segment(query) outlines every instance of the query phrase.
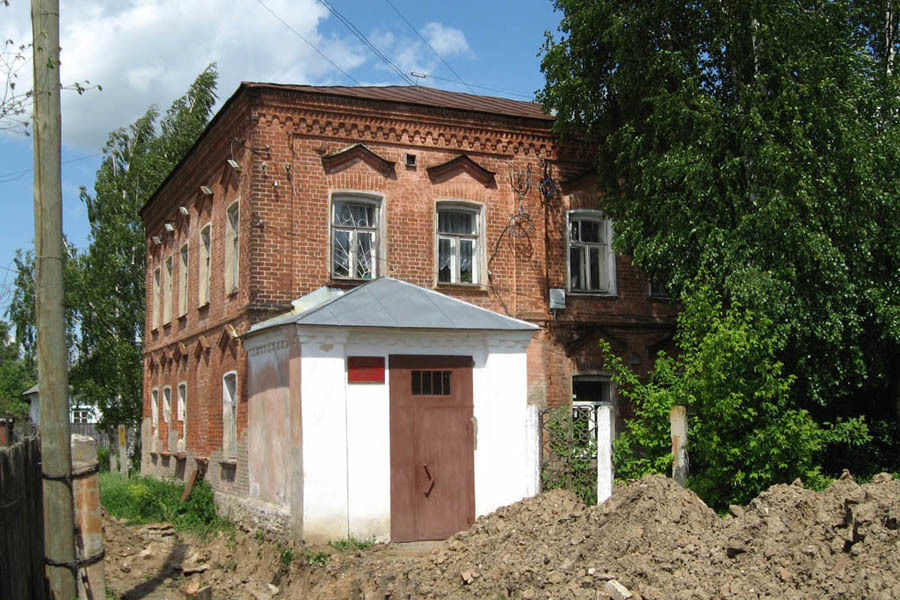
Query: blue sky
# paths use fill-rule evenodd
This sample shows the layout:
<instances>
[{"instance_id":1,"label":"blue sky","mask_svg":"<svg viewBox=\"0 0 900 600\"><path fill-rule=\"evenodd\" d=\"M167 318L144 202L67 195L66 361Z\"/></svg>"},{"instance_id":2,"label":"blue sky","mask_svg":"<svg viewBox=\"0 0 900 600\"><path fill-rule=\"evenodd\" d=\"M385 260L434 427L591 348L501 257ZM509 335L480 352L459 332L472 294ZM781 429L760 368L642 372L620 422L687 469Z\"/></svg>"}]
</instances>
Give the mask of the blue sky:
<instances>
[{"instance_id":1,"label":"blue sky","mask_svg":"<svg viewBox=\"0 0 900 600\"><path fill-rule=\"evenodd\" d=\"M72 91L63 91L63 218L65 235L78 249L88 246L89 223L78 192L81 185L91 190L108 132L131 123L154 103L164 110L210 62L218 62L220 103L232 94L241 80L322 85L355 85L342 71L363 85L404 85L404 81L371 52L318 0L62 0L61 9L62 83L89 81L104 88L79 95ZM456 81L454 71L479 94L528 100L543 83L537 56L545 30L555 30L560 18L549 0L438 1L428 0L327 0L403 72L429 73L421 85L457 91L471 91ZM4 319L14 276L12 261L17 248L31 248L33 238L32 139L19 133L0 131L0 311ZM21 43L30 41L30 1L11 0L9 7L0 6L0 37ZM18 89L30 87L31 62L19 65ZM403 20L407 20L452 68L452 72ZM338 69L298 37L311 41Z\"/></svg>"}]
</instances>

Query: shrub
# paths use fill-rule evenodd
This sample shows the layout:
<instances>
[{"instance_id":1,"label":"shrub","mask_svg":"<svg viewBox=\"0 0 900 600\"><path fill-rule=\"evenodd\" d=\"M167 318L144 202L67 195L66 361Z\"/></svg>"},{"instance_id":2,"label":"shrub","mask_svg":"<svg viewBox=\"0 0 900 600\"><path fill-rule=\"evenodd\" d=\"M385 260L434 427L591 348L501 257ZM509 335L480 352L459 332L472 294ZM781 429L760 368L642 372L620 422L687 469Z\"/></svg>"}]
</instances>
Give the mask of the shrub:
<instances>
[{"instance_id":1,"label":"shrub","mask_svg":"<svg viewBox=\"0 0 900 600\"><path fill-rule=\"evenodd\" d=\"M684 297L684 310L679 317L678 358L659 356L651 382L642 382L603 344L604 361L622 396L631 401L636 415L616 444L615 460L618 477L639 477L648 473L666 473L671 466L669 424L669 409L678 404L686 405L689 413L689 437L690 477L687 485L713 508L746 503L767 487L799 478L812 487L821 487L825 481L820 469L822 454L829 444L860 444L868 440L868 432L862 418L833 423L817 423L807 411L796 407L789 393L795 376L786 374L776 356L783 347L783 338L770 321L735 304L726 307L704 286Z\"/></svg>"},{"instance_id":2,"label":"shrub","mask_svg":"<svg viewBox=\"0 0 900 600\"><path fill-rule=\"evenodd\" d=\"M129 524L136 524L165 521L172 523L177 530L193 532L202 535L210 532L229 528L230 524L216 514L213 488L203 481L195 485L190 496L182 503L180 498L185 486L171 482L158 480L148 477L125 478L118 474L110 473L101 473L100 477L102 506L113 516L127 520Z\"/></svg>"}]
</instances>

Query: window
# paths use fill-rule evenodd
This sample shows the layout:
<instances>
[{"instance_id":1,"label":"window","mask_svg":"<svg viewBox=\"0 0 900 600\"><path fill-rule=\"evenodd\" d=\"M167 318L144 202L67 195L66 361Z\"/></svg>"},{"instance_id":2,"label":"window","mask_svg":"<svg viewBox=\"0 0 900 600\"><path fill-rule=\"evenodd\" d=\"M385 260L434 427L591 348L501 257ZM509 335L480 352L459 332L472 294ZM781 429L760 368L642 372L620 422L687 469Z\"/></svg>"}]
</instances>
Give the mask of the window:
<instances>
[{"instance_id":1,"label":"window","mask_svg":"<svg viewBox=\"0 0 900 600\"><path fill-rule=\"evenodd\" d=\"M199 266L198 289L198 304L201 308L209 303L210 287L210 269L211 247L211 226L208 224L200 230L200 249Z\"/></svg>"},{"instance_id":2,"label":"window","mask_svg":"<svg viewBox=\"0 0 900 600\"><path fill-rule=\"evenodd\" d=\"M569 214L568 238L569 260L569 290L575 292L586 292L612 295L616 293L615 286L615 271L614 264L615 256L611 250L612 232L611 222L596 211L575 211Z\"/></svg>"},{"instance_id":3,"label":"window","mask_svg":"<svg viewBox=\"0 0 900 600\"><path fill-rule=\"evenodd\" d=\"M171 388L167 386L163 388L163 408L162 413L164 422L168 424L171 419Z\"/></svg>"},{"instance_id":4,"label":"window","mask_svg":"<svg viewBox=\"0 0 900 600\"><path fill-rule=\"evenodd\" d=\"M651 279L649 283L649 295L651 298L662 299L671 299L671 298L664 284L659 280Z\"/></svg>"},{"instance_id":5,"label":"window","mask_svg":"<svg viewBox=\"0 0 900 600\"><path fill-rule=\"evenodd\" d=\"M187 400L186 383L182 382L178 384L177 391L177 420L181 421L182 426L178 442L178 451L184 453L186 436L186 404Z\"/></svg>"},{"instance_id":6,"label":"window","mask_svg":"<svg viewBox=\"0 0 900 600\"><path fill-rule=\"evenodd\" d=\"M158 389L153 389L151 392L151 418L152 438L159 438L159 428L158 430L159 418L158 393Z\"/></svg>"},{"instance_id":7,"label":"window","mask_svg":"<svg viewBox=\"0 0 900 600\"><path fill-rule=\"evenodd\" d=\"M335 199L332 204L332 274L333 278L370 279L377 277L379 210L379 204L375 201L360 199Z\"/></svg>"},{"instance_id":8,"label":"window","mask_svg":"<svg viewBox=\"0 0 900 600\"><path fill-rule=\"evenodd\" d=\"M412 370L411 375L411 391L413 396L449 396L451 393L451 371Z\"/></svg>"},{"instance_id":9,"label":"window","mask_svg":"<svg viewBox=\"0 0 900 600\"><path fill-rule=\"evenodd\" d=\"M90 409L79 408L75 408L72 412L72 423L77 424L83 424L91 422L91 413Z\"/></svg>"},{"instance_id":10,"label":"window","mask_svg":"<svg viewBox=\"0 0 900 600\"><path fill-rule=\"evenodd\" d=\"M439 206L437 212L438 224L437 228L438 234L438 281L442 283L479 283L479 221L480 214L477 210L458 207Z\"/></svg>"},{"instance_id":11,"label":"window","mask_svg":"<svg viewBox=\"0 0 900 600\"><path fill-rule=\"evenodd\" d=\"M238 288L239 246L239 202L235 201L226 211L225 256L225 274L224 279L226 296L234 292Z\"/></svg>"},{"instance_id":12,"label":"window","mask_svg":"<svg viewBox=\"0 0 900 600\"><path fill-rule=\"evenodd\" d=\"M226 458L236 458L237 442L236 423L237 401L237 380L235 372L231 372L224 375L223 380L223 456Z\"/></svg>"},{"instance_id":13,"label":"window","mask_svg":"<svg viewBox=\"0 0 900 600\"><path fill-rule=\"evenodd\" d=\"M173 277L173 259L170 255L165 262L165 269L163 273L164 278L163 301L163 324L166 324L170 322L172 317L172 299L173 291L172 283Z\"/></svg>"},{"instance_id":14,"label":"window","mask_svg":"<svg viewBox=\"0 0 900 600\"><path fill-rule=\"evenodd\" d=\"M182 317L186 315L188 311L188 244L184 244L180 250L179 292L178 305L178 316Z\"/></svg>"},{"instance_id":15,"label":"window","mask_svg":"<svg viewBox=\"0 0 900 600\"><path fill-rule=\"evenodd\" d=\"M160 269L157 267L153 272L153 288L152 311L151 329L157 329L159 324L160 310Z\"/></svg>"}]
</instances>

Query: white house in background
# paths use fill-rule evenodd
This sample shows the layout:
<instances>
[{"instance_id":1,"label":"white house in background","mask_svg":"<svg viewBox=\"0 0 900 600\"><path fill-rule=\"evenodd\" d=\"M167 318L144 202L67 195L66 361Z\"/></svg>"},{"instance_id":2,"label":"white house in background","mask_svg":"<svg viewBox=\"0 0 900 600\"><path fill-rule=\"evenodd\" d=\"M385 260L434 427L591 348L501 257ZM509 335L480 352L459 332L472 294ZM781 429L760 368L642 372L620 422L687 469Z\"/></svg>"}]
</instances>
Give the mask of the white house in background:
<instances>
[{"instance_id":1,"label":"white house in background","mask_svg":"<svg viewBox=\"0 0 900 600\"><path fill-rule=\"evenodd\" d=\"M70 397L69 402L70 423L75 424L94 424L98 423L101 415L97 407L84 404L76 401ZM35 425L40 426L40 407L39 386L36 384L24 392L23 395L30 404L29 413L29 419Z\"/></svg>"},{"instance_id":2,"label":"white house in background","mask_svg":"<svg viewBox=\"0 0 900 600\"><path fill-rule=\"evenodd\" d=\"M470 526L476 517L539 492L539 449L536 410L527 404L526 348L538 327L399 280L384 276L345 292L324 288L295 302L293 312L254 325L241 339L248 356L248 454L249 498L243 501L245 514L255 506L261 514L280 514L297 538L315 542L352 537L395 541L445 538Z\"/></svg>"}]
</instances>

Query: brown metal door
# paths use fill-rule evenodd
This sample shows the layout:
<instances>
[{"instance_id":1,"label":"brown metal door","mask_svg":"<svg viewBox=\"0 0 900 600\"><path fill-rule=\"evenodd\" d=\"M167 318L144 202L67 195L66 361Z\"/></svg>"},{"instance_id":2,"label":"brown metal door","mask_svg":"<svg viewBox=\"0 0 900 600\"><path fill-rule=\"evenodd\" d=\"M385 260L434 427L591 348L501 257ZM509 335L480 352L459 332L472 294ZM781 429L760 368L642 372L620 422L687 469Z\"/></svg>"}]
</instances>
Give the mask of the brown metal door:
<instances>
[{"instance_id":1,"label":"brown metal door","mask_svg":"<svg viewBox=\"0 0 900 600\"><path fill-rule=\"evenodd\" d=\"M474 524L474 452L472 386L472 358L464 356L427 356L393 355L389 357L391 466L391 536L394 541L444 539Z\"/></svg>"}]
</instances>

